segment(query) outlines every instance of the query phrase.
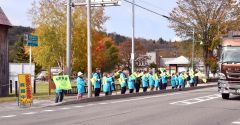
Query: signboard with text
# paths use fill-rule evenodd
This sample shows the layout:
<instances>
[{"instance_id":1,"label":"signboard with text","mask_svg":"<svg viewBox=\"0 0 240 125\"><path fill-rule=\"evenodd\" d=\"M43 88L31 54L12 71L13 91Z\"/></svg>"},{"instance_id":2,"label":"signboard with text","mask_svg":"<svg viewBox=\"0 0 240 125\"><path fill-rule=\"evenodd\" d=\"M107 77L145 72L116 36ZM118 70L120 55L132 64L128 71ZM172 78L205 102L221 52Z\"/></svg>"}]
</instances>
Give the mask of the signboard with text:
<instances>
[{"instance_id":1,"label":"signboard with text","mask_svg":"<svg viewBox=\"0 0 240 125\"><path fill-rule=\"evenodd\" d=\"M19 100L20 104L24 104L23 105L27 104L31 104L32 102L32 92L31 79L31 75L29 74L20 74L18 75L19 89Z\"/></svg>"},{"instance_id":2,"label":"signboard with text","mask_svg":"<svg viewBox=\"0 0 240 125\"><path fill-rule=\"evenodd\" d=\"M60 76L53 76L53 80L55 84L56 88L63 90L68 90L72 89L70 80L68 75L64 75Z\"/></svg>"},{"instance_id":3,"label":"signboard with text","mask_svg":"<svg viewBox=\"0 0 240 125\"><path fill-rule=\"evenodd\" d=\"M29 34L25 34L24 38L25 40L26 42L27 40L27 46L38 46L38 36L36 36Z\"/></svg>"}]
</instances>

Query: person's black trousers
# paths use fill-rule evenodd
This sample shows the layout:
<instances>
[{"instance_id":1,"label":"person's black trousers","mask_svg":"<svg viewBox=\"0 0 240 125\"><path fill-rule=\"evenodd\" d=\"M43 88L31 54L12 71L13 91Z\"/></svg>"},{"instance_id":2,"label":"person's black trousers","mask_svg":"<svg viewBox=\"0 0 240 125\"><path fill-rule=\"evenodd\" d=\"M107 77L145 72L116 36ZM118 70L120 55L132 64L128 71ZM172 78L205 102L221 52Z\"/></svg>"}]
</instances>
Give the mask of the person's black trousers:
<instances>
[{"instance_id":1,"label":"person's black trousers","mask_svg":"<svg viewBox=\"0 0 240 125\"><path fill-rule=\"evenodd\" d=\"M129 93L133 93L134 91L134 89L129 89Z\"/></svg>"},{"instance_id":2,"label":"person's black trousers","mask_svg":"<svg viewBox=\"0 0 240 125\"><path fill-rule=\"evenodd\" d=\"M62 92L58 92L60 93L56 93L55 103L62 102L64 97L64 93Z\"/></svg>"},{"instance_id":3,"label":"person's black trousers","mask_svg":"<svg viewBox=\"0 0 240 125\"><path fill-rule=\"evenodd\" d=\"M159 82L159 86L160 90L163 90L163 86L162 82Z\"/></svg>"},{"instance_id":4,"label":"person's black trousers","mask_svg":"<svg viewBox=\"0 0 240 125\"><path fill-rule=\"evenodd\" d=\"M167 84L168 83L164 83L163 85L162 83L162 90L166 90Z\"/></svg>"},{"instance_id":5,"label":"person's black trousers","mask_svg":"<svg viewBox=\"0 0 240 125\"><path fill-rule=\"evenodd\" d=\"M125 87L121 87L121 94L125 94L126 92L126 85Z\"/></svg>"},{"instance_id":6,"label":"person's black trousers","mask_svg":"<svg viewBox=\"0 0 240 125\"><path fill-rule=\"evenodd\" d=\"M134 83L135 89L136 89L136 93L138 93L140 88L140 84L138 83Z\"/></svg>"},{"instance_id":7,"label":"person's black trousers","mask_svg":"<svg viewBox=\"0 0 240 125\"><path fill-rule=\"evenodd\" d=\"M101 88L95 88L95 97L99 96L100 94L100 92Z\"/></svg>"},{"instance_id":8,"label":"person's black trousers","mask_svg":"<svg viewBox=\"0 0 240 125\"><path fill-rule=\"evenodd\" d=\"M143 92L147 92L147 88L149 87L143 87Z\"/></svg>"}]
</instances>

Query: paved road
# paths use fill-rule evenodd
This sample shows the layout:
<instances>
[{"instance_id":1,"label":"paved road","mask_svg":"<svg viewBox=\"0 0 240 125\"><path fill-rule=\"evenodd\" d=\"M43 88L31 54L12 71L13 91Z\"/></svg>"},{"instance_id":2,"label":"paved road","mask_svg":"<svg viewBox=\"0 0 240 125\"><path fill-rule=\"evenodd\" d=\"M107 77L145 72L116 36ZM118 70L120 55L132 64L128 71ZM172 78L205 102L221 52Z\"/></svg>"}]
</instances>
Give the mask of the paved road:
<instances>
[{"instance_id":1,"label":"paved road","mask_svg":"<svg viewBox=\"0 0 240 125\"><path fill-rule=\"evenodd\" d=\"M45 108L33 109L27 109L15 111L1 112L0 117L0 124L3 125L74 125L148 125L217 125L223 125L240 124L240 97L236 96L229 100L222 100L220 96L216 91L216 88L206 88L208 89L191 90L193 91L171 93L158 95L132 98L99 102L84 104L62 106Z\"/></svg>"}]
</instances>

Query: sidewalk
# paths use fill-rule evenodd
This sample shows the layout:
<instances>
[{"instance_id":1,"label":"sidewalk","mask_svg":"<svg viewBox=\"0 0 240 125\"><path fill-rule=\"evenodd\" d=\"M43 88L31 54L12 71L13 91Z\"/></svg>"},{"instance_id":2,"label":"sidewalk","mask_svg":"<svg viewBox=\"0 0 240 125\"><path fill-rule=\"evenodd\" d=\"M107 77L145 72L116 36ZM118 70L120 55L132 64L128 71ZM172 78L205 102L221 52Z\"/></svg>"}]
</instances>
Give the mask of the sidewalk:
<instances>
[{"instance_id":1,"label":"sidewalk","mask_svg":"<svg viewBox=\"0 0 240 125\"><path fill-rule=\"evenodd\" d=\"M64 104L67 104L72 102L76 103L76 96L65 96L64 99L65 100L61 103L56 104L54 101L54 98L53 98L49 100L33 100L33 103L31 107L27 108L22 108L18 107L18 106L17 102L8 102L0 103L0 112L5 111L18 110L22 110L36 108L40 108L44 107L53 106ZM121 95L120 91L112 93L112 96L107 96L112 98L108 98L110 99L114 99L116 96L116 99L119 98L120 94L122 97L120 98L124 97L122 96L131 97L128 90L127 89L126 95ZM203 87L211 87L217 84L215 83L209 83L205 84L199 84L198 87L194 88L197 89ZM155 94L159 94L159 91L156 91L150 92L150 89L148 89L149 94L148 92L146 95L148 95L152 93ZM98 100L105 100L103 99L99 99L102 98L104 98L105 94L103 93L101 93L100 96L100 98L98 97ZM87 98L87 94L84 95L83 103L86 102ZM171 86L168 86L166 91L166 93L169 89L171 93ZM142 89L140 89L140 93L136 95L136 96L140 95L141 97ZM187 89L189 88L187 85L185 89ZM91 101L93 101L94 97L93 97ZM81 101L83 100L79 100L77 102Z\"/></svg>"}]
</instances>

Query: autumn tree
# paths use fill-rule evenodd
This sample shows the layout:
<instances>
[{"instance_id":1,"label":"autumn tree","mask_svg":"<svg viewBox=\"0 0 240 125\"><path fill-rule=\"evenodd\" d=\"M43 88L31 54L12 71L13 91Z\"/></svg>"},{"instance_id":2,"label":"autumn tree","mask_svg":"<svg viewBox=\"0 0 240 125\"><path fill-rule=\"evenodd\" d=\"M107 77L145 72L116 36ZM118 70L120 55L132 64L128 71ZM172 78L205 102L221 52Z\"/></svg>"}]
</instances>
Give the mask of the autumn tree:
<instances>
[{"instance_id":1,"label":"autumn tree","mask_svg":"<svg viewBox=\"0 0 240 125\"><path fill-rule=\"evenodd\" d=\"M119 47L120 52L120 56L121 62L128 65L129 67L131 64L131 54L132 50L131 52L132 47L130 46L132 46L131 41L126 41L122 43L121 43ZM143 46L142 46L140 42L136 41L135 44L135 60L141 55L145 54L146 52L146 51Z\"/></svg>"},{"instance_id":2,"label":"autumn tree","mask_svg":"<svg viewBox=\"0 0 240 125\"><path fill-rule=\"evenodd\" d=\"M39 36L39 46L34 48L33 51L34 62L46 68L49 66L58 66L64 68L66 64L65 59L66 61L66 5L65 7L66 0L40 0L38 4L33 2L32 8L29 12L32 20L33 25L36 29L34 34ZM87 21L86 7L74 7L72 14L72 48L71 46L72 54L72 71L80 71L86 70L87 64L87 30L86 23L87 25L86 19ZM96 34L101 34L101 31L103 31L103 25L108 18L104 16L104 12L103 8L92 8L92 29L93 37L92 42L93 46L93 50L97 49L98 45L105 44L98 41L102 41L107 35L98 35L102 37L100 37ZM98 62L106 63L99 60L103 59L99 56L92 58ZM102 52L95 51L99 54L103 54L108 50L103 49L105 50ZM93 55L96 55L94 50ZM74 2L78 1L82 0L75 0Z\"/></svg>"},{"instance_id":3,"label":"autumn tree","mask_svg":"<svg viewBox=\"0 0 240 125\"><path fill-rule=\"evenodd\" d=\"M195 31L195 34L194 34L196 41L202 41L203 54L206 70L206 75L208 75L209 69L209 64L209 60L213 60L213 50L221 43L221 39L220 39L222 35L227 33L229 30L234 28L239 27L239 9L237 5L233 5L233 0L178 0L177 4L178 6L174 8L170 14L170 18L171 26L169 26L175 30L177 35L183 38L191 38L192 36L191 32ZM215 63L217 62L212 62Z\"/></svg>"}]
</instances>

